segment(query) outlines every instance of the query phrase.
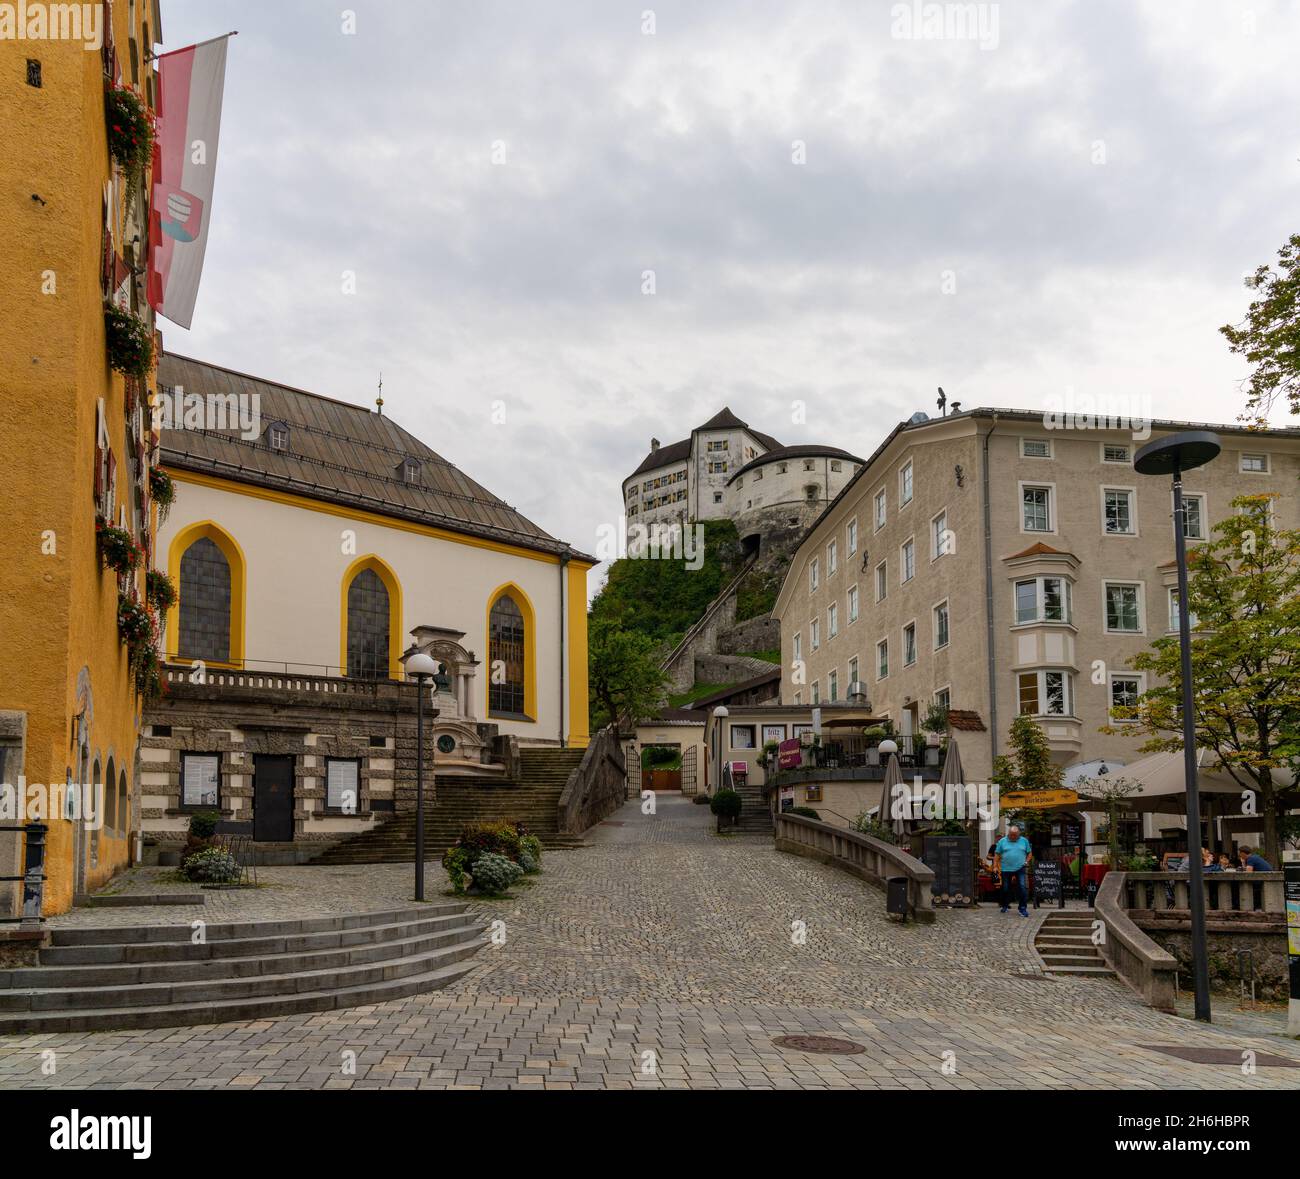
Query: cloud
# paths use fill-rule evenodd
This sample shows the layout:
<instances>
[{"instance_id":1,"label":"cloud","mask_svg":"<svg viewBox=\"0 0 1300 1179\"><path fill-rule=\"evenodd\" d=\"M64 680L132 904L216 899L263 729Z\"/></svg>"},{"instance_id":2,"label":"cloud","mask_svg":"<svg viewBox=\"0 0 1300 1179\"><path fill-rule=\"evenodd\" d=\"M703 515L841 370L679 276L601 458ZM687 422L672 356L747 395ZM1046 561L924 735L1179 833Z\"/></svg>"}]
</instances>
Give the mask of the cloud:
<instances>
[{"instance_id":1,"label":"cloud","mask_svg":"<svg viewBox=\"0 0 1300 1179\"><path fill-rule=\"evenodd\" d=\"M783 441L826 440L867 455L895 421L932 404L936 384L967 405L1033 406L1070 384L1080 391L1143 390L1160 416L1232 421L1241 408L1240 367L1215 331L1247 306L1240 275L1272 256L1294 226L1300 168L1291 112L1300 108L1300 76L1288 60L1300 23L1293 5L1002 2L995 50L967 41L893 39L890 3L389 3L356 7L356 35L343 35L338 10L311 1L225 3L221 20L241 29L231 48L212 234L193 332L163 326L169 348L365 404L383 370L386 411L543 527L583 548L619 510L620 481L644 456L650 436L678 439L724 404ZM217 33L209 4L170 0L165 28L170 49ZM790 425L792 400L808 401L808 425ZM356 272L357 294L341 293L342 272ZM644 10L655 11L655 35L641 33ZM656 294L642 294L644 271L655 271Z\"/></svg>"}]
</instances>

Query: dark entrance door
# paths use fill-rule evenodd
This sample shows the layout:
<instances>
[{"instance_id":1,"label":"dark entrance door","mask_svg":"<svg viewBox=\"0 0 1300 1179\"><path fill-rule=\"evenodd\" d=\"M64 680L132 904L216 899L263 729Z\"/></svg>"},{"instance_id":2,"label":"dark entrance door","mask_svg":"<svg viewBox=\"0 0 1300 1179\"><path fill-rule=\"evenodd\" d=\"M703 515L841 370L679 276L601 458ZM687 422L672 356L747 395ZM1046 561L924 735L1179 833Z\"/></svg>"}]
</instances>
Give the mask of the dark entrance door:
<instances>
[{"instance_id":1,"label":"dark entrance door","mask_svg":"<svg viewBox=\"0 0 1300 1179\"><path fill-rule=\"evenodd\" d=\"M255 755L253 828L255 841L292 842L294 834L293 811L294 757L279 755Z\"/></svg>"}]
</instances>

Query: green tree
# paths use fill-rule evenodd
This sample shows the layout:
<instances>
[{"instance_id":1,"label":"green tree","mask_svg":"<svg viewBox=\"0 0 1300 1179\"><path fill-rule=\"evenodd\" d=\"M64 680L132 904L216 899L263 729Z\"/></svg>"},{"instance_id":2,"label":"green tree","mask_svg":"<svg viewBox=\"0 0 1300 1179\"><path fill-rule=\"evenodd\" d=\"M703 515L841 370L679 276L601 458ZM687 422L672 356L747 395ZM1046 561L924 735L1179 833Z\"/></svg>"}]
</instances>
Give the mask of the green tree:
<instances>
[{"instance_id":1,"label":"green tree","mask_svg":"<svg viewBox=\"0 0 1300 1179\"><path fill-rule=\"evenodd\" d=\"M1106 824L1108 852L1108 864L1118 868L1120 861L1119 820L1126 809L1126 803L1129 798L1140 792L1140 784L1124 777L1099 776L1081 778L1076 782L1075 787L1080 796L1099 801L1107 817Z\"/></svg>"},{"instance_id":2,"label":"green tree","mask_svg":"<svg viewBox=\"0 0 1300 1179\"><path fill-rule=\"evenodd\" d=\"M1211 538L1189 554L1189 603L1195 623L1191 646L1195 743L1244 789L1255 793L1264 832L1266 858L1277 864L1281 837L1280 812L1300 804L1295 771L1300 762L1300 532L1274 528L1271 494L1234 498L1235 514L1215 526ZM1135 669L1153 673L1157 683L1118 716L1136 720L1152 739L1143 747L1145 751L1182 750L1181 666L1178 635L1160 637L1132 661ZM1275 784L1273 770L1284 770L1289 781Z\"/></svg>"},{"instance_id":3,"label":"green tree","mask_svg":"<svg viewBox=\"0 0 1300 1179\"><path fill-rule=\"evenodd\" d=\"M995 758L991 777L1002 793L1014 791L1041 791L1059 789L1063 783L1063 768L1052 761L1050 745L1042 727L1026 713L1013 718L1008 735L1010 751ZM1032 835L1036 835L1049 825L1043 811L1012 809L1005 816L1023 827Z\"/></svg>"},{"instance_id":4,"label":"green tree","mask_svg":"<svg viewBox=\"0 0 1300 1179\"><path fill-rule=\"evenodd\" d=\"M637 721L651 715L664 705L666 697L667 677L660 667L660 644L645 635L622 629L613 621L592 619L589 628L589 687L592 722L598 729L616 720Z\"/></svg>"},{"instance_id":5,"label":"green tree","mask_svg":"<svg viewBox=\"0 0 1300 1179\"><path fill-rule=\"evenodd\" d=\"M1231 351L1244 357L1253 368L1245 383L1248 395L1246 416L1263 425L1269 412L1280 396L1288 402L1292 414L1300 413L1300 234L1294 234L1279 250L1277 270L1268 264L1261 265L1246 283L1257 294L1240 325L1224 325L1219 330L1227 340Z\"/></svg>"}]
</instances>

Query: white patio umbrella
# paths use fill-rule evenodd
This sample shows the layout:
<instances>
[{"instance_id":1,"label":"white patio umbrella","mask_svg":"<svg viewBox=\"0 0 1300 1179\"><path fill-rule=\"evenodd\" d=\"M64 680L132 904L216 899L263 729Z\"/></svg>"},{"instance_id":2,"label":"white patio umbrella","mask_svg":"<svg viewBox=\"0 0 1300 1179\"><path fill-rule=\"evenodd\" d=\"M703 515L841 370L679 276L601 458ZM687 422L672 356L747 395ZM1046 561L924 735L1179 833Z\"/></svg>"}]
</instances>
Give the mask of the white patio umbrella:
<instances>
[{"instance_id":1,"label":"white patio umbrella","mask_svg":"<svg viewBox=\"0 0 1300 1179\"><path fill-rule=\"evenodd\" d=\"M1114 779L1125 779L1138 785L1138 791L1124 799L1123 804L1127 809L1140 813L1184 814L1186 810L1186 788L1183 753L1178 750L1154 753L1120 768L1114 774ZM1216 803L1221 811L1232 805L1234 798L1239 798L1243 788L1223 770L1207 768L1214 759L1208 750L1200 749L1198 753L1198 790L1208 803ZM1085 793L1081 790L1081 802Z\"/></svg>"},{"instance_id":2,"label":"white patio umbrella","mask_svg":"<svg viewBox=\"0 0 1300 1179\"><path fill-rule=\"evenodd\" d=\"M903 777L896 753L890 753L883 782L878 819L882 824L891 825L895 833L900 836L906 833L906 821L901 817L893 817L893 801L897 793L895 788L903 784Z\"/></svg>"}]
</instances>

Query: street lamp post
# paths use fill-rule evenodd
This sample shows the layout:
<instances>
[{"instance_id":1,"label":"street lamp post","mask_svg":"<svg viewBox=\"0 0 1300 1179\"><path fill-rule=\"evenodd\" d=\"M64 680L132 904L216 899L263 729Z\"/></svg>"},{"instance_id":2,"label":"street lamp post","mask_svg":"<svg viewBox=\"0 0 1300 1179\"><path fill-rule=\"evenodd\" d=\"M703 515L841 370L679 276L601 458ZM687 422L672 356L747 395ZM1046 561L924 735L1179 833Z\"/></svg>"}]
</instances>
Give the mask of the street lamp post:
<instances>
[{"instance_id":1,"label":"street lamp post","mask_svg":"<svg viewBox=\"0 0 1300 1179\"><path fill-rule=\"evenodd\" d=\"M1134 455L1134 470L1143 475L1170 475L1172 479L1175 552L1177 572L1178 612L1182 691L1183 733L1187 817L1191 931L1196 1020L1211 1021L1201 843L1200 813L1193 700L1190 627L1188 601L1185 503L1182 490L1182 473L1213 460L1222 449L1218 437L1210 431L1185 431L1148 443Z\"/></svg>"},{"instance_id":2,"label":"street lamp post","mask_svg":"<svg viewBox=\"0 0 1300 1179\"><path fill-rule=\"evenodd\" d=\"M715 736L717 743L717 751L716 766L717 776L715 786L715 791L723 788L724 740L725 720L729 715L729 711L725 705L719 705L713 710L713 715L716 719Z\"/></svg>"},{"instance_id":3,"label":"street lamp post","mask_svg":"<svg viewBox=\"0 0 1300 1179\"><path fill-rule=\"evenodd\" d=\"M417 686L417 742L415 864L415 901L424 901L424 804L423 779L423 706L426 682L438 674L438 666L430 656L422 652L414 652L405 659L406 674L415 679Z\"/></svg>"}]
</instances>

